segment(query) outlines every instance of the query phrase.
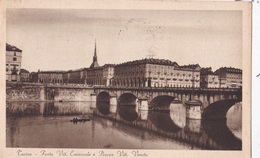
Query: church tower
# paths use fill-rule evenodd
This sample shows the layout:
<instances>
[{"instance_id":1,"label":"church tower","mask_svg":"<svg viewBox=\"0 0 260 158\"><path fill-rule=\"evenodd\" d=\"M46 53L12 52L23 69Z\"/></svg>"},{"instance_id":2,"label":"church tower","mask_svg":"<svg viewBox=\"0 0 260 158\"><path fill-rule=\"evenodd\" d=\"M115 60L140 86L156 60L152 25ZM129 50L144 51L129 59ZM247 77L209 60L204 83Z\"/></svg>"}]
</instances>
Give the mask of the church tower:
<instances>
[{"instance_id":1,"label":"church tower","mask_svg":"<svg viewBox=\"0 0 260 158\"><path fill-rule=\"evenodd\" d=\"M97 57L96 46L96 40L95 43L95 47L94 52L93 61L90 67L90 68L94 68L99 67L99 65L97 61Z\"/></svg>"}]
</instances>

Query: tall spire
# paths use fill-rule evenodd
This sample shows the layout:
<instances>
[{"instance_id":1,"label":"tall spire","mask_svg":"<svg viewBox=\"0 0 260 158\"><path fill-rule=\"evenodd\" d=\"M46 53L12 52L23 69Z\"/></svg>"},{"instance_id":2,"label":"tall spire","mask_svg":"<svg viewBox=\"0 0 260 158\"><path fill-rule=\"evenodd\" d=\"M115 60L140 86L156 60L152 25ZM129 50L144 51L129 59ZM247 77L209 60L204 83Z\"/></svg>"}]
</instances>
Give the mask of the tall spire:
<instances>
[{"instance_id":1,"label":"tall spire","mask_svg":"<svg viewBox=\"0 0 260 158\"><path fill-rule=\"evenodd\" d=\"M97 58L96 47L96 38L95 40L95 47L94 52L93 61L94 63L94 61L97 62Z\"/></svg>"},{"instance_id":2,"label":"tall spire","mask_svg":"<svg viewBox=\"0 0 260 158\"><path fill-rule=\"evenodd\" d=\"M99 67L99 65L97 61L97 57L96 44L96 38L95 41L95 45L94 52L93 61L90 67L90 68L94 68Z\"/></svg>"}]
</instances>

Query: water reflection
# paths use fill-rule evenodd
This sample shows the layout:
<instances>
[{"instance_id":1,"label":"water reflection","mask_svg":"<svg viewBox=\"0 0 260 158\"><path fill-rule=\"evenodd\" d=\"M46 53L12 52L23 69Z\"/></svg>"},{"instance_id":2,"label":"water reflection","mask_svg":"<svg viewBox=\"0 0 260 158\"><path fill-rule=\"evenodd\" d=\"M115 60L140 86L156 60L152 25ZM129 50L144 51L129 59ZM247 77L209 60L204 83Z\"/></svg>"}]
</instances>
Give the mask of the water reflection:
<instances>
[{"instance_id":1,"label":"water reflection","mask_svg":"<svg viewBox=\"0 0 260 158\"><path fill-rule=\"evenodd\" d=\"M202 120L202 126L206 134L215 142L220 145L224 147L224 149L231 150L239 149L240 151L242 148L242 141L236 137L234 135L229 129L227 126L226 120L224 119L222 120L215 121L213 120Z\"/></svg>"},{"instance_id":2,"label":"water reflection","mask_svg":"<svg viewBox=\"0 0 260 158\"><path fill-rule=\"evenodd\" d=\"M202 134L201 120L193 119L186 119L186 122L185 131L189 133L197 135L197 136Z\"/></svg>"},{"instance_id":3,"label":"water reflection","mask_svg":"<svg viewBox=\"0 0 260 158\"><path fill-rule=\"evenodd\" d=\"M119 106L118 109L118 113L123 120L131 122L137 120L138 118L138 112L137 112L135 107L133 106L128 106L130 107L124 106Z\"/></svg>"},{"instance_id":4,"label":"water reflection","mask_svg":"<svg viewBox=\"0 0 260 158\"><path fill-rule=\"evenodd\" d=\"M105 115L108 115L110 111L110 107L109 102L105 101L99 101L95 104L97 104L97 108L99 112Z\"/></svg>"},{"instance_id":5,"label":"water reflection","mask_svg":"<svg viewBox=\"0 0 260 158\"><path fill-rule=\"evenodd\" d=\"M41 103L37 102L7 102L6 107L6 115L8 116L12 115L13 116L29 116L42 114L43 110L41 108L42 106L40 105L44 105L44 102Z\"/></svg>"},{"instance_id":6,"label":"water reflection","mask_svg":"<svg viewBox=\"0 0 260 158\"><path fill-rule=\"evenodd\" d=\"M175 104L171 104L170 107L170 116L174 123L181 128L184 128L186 124L186 108L183 104L177 103Z\"/></svg>"},{"instance_id":7,"label":"water reflection","mask_svg":"<svg viewBox=\"0 0 260 158\"><path fill-rule=\"evenodd\" d=\"M226 117L227 115L227 126L230 130L237 138L242 139L242 131L241 133L242 129L242 103L237 103L237 104L231 107L228 111Z\"/></svg>"},{"instance_id":8,"label":"water reflection","mask_svg":"<svg viewBox=\"0 0 260 158\"><path fill-rule=\"evenodd\" d=\"M146 111L138 111L139 117L140 119L145 121L146 120L148 119L148 111L144 110Z\"/></svg>"},{"instance_id":9,"label":"water reflection","mask_svg":"<svg viewBox=\"0 0 260 158\"><path fill-rule=\"evenodd\" d=\"M169 112L138 111L135 106L115 106L112 111L108 101L96 103L98 109L93 109L90 102L23 102L21 103L17 102L7 103L6 109L7 117L6 125L7 137L7 146L12 147L73 147L96 148L140 148L191 149L199 148L204 149L220 149L241 150L242 143L236 133L241 133L242 128L241 121L241 105L230 110L227 115L227 120L198 120L186 119L186 115L185 107L181 104L171 105ZM70 120L76 117L84 116L86 115L91 118L90 122L74 124L68 120Z\"/></svg>"},{"instance_id":10,"label":"water reflection","mask_svg":"<svg viewBox=\"0 0 260 158\"><path fill-rule=\"evenodd\" d=\"M148 116L149 120L151 120L152 123L158 128L168 132L176 132L180 130L181 128L175 124L168 113L154 112L150 112Z\"/></svg>"}]
</instances>

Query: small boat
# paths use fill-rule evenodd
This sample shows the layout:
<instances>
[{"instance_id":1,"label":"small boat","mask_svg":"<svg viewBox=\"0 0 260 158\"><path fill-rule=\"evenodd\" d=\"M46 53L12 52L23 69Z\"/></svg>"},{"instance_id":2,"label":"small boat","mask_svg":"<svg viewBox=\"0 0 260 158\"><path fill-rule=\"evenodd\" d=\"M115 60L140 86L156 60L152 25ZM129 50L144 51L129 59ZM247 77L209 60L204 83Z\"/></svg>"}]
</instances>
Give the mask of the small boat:
<instances>
[{"instance_id":1,"label":"small boat","mask_svg":"<svg viewBox=\"0 0 260 158\"><path fill-rule=\"evenodd\" d=\"M70 120L70 122L83 122L90 121L90 119L88 118L72 118L74 119Z\"/></svg>"}]
</instances>

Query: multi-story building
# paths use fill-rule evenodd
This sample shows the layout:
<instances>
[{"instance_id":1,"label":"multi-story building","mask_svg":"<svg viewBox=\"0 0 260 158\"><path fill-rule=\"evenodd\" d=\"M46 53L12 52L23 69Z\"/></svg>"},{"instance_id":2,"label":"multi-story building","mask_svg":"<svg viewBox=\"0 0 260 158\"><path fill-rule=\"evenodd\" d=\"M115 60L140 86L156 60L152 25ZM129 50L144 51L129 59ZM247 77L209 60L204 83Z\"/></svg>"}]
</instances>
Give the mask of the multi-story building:
<instances>
[{"instance_id":1,"label":"multi-story building","mask_svg":"<svg viewBox=\"0 0 260 158\"><path fill-rule=\"evenodd\" d=\"M242 87L242 70L240 69L229 67L222 67L218 69L214 72L217 76L218 74L219 80L220 88L238 88Z\"/></svg>"},{"instance_id":2,"label":"multi-story building","mask_svg":"<svg viewBox=\"0 0 260 158\"><path fill-rule=\"evenodd\" d=\"M14 46L10 45L6 43L6 81L20 81L20 74L21 66L22 50Z\"/></svg>"},{"instance_id":3,"label":"multi-story building","mask_svg":"<svg viewBox=\"0 0 260 158\"><path fill-rule=\"evenodd\" d=\"M67 71L63 73L63 82L66 83L70 83L85 84L87 80L87 68L81 68L83 69L71 70Z\"/></svg>"},{"instance_id":4,"label":"multi-story building","mask_svg":"<svg viewBox=\"0 0 260 158\"><path fill-rule=\"evenodd\" d=\"M177 85L174 85L175 80L172 80L174 73L175 69L180 66L175 62L173 62L169 60L159 59L145 59L138 62L144 63L142 65L143 68L145 68L145 71L140 70L141 76L144 76L141 81L145 82L144 86L147 87L172 87Z\"/></svg>"},{"instance_id":5,"label":"multi-story building","mask_svg":"<svg viewBox=\"0 0 260 158\"><path fill-rule=\"evenodd\" d=\"M200 84L202 88L219 88L220 86L219 82L219 78L218 75L214 74L211 67L207 68L203 68L201 69L200 80Z\"/></svg>"},{"instance_id":6,"label":"multi-story building","mask_svg":"<svg viewBox=\"0 0 260 158\"><path fill-rule=\"evenodd\" d=\"M63 75L64 71L40 71L32 73L32 82L48 83L63 83Z\"/></svg>"},{"instance_id":7,"label":"multi-story building","mask_svg":"<svg viewBox=\"0 0 260 158\"><path fill-rule=\"evenodd\" d=\"M21 69L20 72L20 81L23 82L29 82L30 80L30 72L24 69Z\"/></svg>"},{"instance_id":8,"label":"multi-story building","mask_svg":"<svg viewBox=\"0 0 260 158\"><path fill-rule=\"evenodd\" d=\"M199 64L195 65L180 66L175 62L169 60L159 59L143 59L141 60L137 60L116 65L115 67L114 80L114 84L118 86L139 87L192 87L192 86L196 87L200 86L199 82L200 76L200 68Z\"/></svg>"},{"instance_id":9,"label":"multi-story building","mask_svg":"<svg viewBox=\"0 0 260 158\"><path fill-rule=\"evenodd\" d=\"M189 64L191 65L178 66L180 67L176 68L174 79L176 79L176 83L177 87L200 87L200 74L201 66L200 68L199 64Z\"/></svg>"},{"instance_id":10,"label":"multi-story building","mask_svg":"<svg viewBox=\"0 0 260 158\"><path fill-rule=\"evenodd\" d=\"M114 75L114 65L112 64L106 64L106 65L99 67L93 68L89 68L87 71L87 84L92 85L98 85L111 86L113 81Z\"/></svg>"},{"instance_id":11,"label":"multi-story building","mask_svg":"<svg viewBox=\"0 0 260 158\"><path fill-rule=\"evenodd\" d=\"M103 69L102 67L95 67L97 68L92 68L87 70L87 76L88 74L87 79L87 84L90 85L104 85L104 83L102 83Z\"/></svg>"},{"instance_id":12,"label":"multi-story building","mask_svg":"<svg viewBox=\"0 0 260 158\"><path fill-rule=\"evenodd\" d=\"M135 60L137 61L132 61L116 65L115 64L114 73L114 85L116 86L135 87L146 87L148 83L147 78L145 75L146 73L146 68L147 60ZM151 84L151 80L149 77L149 84ZM150 75L152 75L151 73Z\"/></svg>"},{"instance_id":13,"label":"multi-story building","mask_svg":"<svg viewBox=\"0 0 260 158\"><path fill-rule=\"evenodd\" d=\"M114 76L114 66L116 65L112 64L105 64L103 67L103 83L107 86L111 86L113 84Z\"/></svg>"}]
</instances>

